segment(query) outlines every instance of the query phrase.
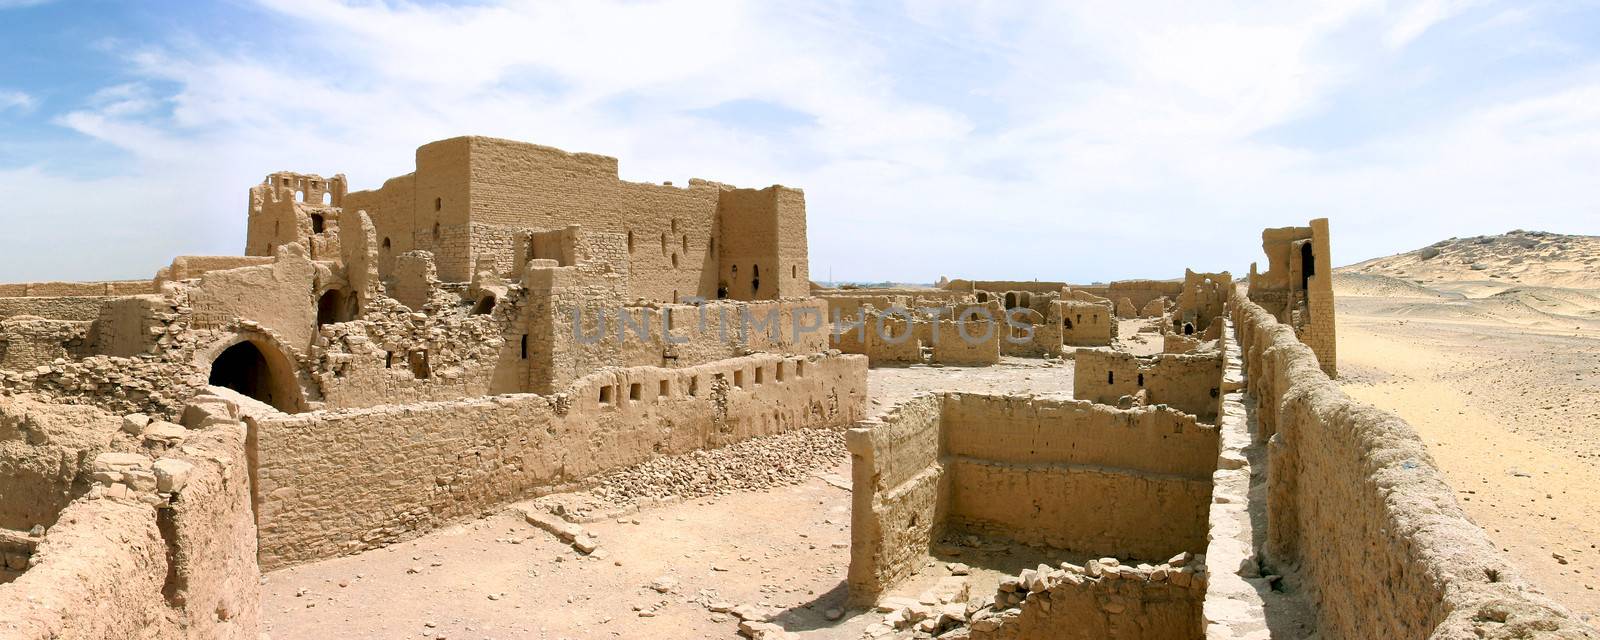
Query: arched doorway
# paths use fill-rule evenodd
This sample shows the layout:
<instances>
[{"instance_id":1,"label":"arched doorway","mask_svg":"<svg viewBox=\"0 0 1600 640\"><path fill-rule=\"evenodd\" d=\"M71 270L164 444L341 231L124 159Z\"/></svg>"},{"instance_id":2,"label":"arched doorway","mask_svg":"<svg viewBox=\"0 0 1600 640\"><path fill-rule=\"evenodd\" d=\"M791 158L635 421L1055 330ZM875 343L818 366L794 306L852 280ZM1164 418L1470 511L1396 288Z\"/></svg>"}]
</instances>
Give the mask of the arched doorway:
<instances>
[{"instance_id":1,"label":"arched doorway","mask_svg":"<svg viewBox=\"0 0 1600 640\"><path fill-rule=\"evenodd\" d=\"M274 363L282 357L274 358L265 353L252 341L246 340L227 347L211 363L208 384L228 388L272 406L280 411L291 413L300 411L299 387L291 368L287 363Z\"/></svg>"}]
</instances>

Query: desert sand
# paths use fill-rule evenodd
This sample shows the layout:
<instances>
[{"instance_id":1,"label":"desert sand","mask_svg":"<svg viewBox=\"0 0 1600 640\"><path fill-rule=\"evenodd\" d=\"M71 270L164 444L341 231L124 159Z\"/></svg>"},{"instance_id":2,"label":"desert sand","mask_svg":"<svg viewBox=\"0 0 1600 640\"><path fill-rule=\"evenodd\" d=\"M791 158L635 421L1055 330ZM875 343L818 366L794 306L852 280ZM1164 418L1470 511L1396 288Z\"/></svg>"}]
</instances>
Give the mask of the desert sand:
<instances>
[{"instance_id":1,"label":"desert sand","mask_svg":"<svg viewBox=\"0 0 1600 640\"><path fill-rule=\"evenodd\" d=\"M1600 238L1515 232L1504 235L1446 241L1421 250L1352 265L1336 272L1341 385L1352 397L1398 413L1416 427L1468 512L1545 593L1592 622L1600 616L1600 420L1600 268Z\"/></svg>"}]
</instances>

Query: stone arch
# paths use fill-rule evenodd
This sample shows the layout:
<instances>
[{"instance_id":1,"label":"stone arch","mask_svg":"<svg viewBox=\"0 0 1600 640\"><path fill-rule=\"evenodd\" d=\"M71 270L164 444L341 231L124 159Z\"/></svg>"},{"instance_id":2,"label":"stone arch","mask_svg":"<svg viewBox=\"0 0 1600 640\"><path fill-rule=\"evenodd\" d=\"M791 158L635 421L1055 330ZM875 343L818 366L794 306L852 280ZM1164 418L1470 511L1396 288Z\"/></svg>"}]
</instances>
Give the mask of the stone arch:
<instances>
[{"instance_id":1,"label":"stone arch","mask_svg":"<svg viewBox=\"0 0 1600 640\"><path fill-rule=\"evenodd\" d=\"M272 406L285 413L298 413L307 410L306 399L299 380L299 371L291 352L270 335L252 332L235 335L221 341L198 355L198 364L206 372L208 384L228 388Z\"/></svg>"}]
</instances>

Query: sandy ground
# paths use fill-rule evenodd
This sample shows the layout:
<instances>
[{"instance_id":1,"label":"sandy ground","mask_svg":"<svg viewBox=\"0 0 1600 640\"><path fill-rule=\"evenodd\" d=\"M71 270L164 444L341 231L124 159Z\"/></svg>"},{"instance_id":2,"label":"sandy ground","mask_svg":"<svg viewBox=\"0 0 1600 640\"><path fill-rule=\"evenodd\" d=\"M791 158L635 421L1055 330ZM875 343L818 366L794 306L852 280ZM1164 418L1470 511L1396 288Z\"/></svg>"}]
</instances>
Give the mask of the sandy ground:
<instances>
[{"instance_id":1,"label":"sandy ground","mask_svg":"<svg viewBox=\"0 0 1600 640\"><path fill-rule=\"evenodd\" d=\"M1439 296L1401 298L1345 295L1338 298L1340 385L1355 398L1398 413L1416 428L1469 513L1537 586L1593 624L1600 619L1600 468L1600 332L1594 327L1586 304L1568 305L1553 316L1506 309L1496 295L1506 288L1483 289L1481 282L1460 285L1427 283ZM1593 292L1573 292L1580 303Z\"/></svg>"},{"instance_id":2,"label":"sandy ground","mask_svg":"<svg viewBox=\"0 0 1600 640\"><path fill-rule=\"evenodd\" d=\"M274 638L667 638L736 637L738 619L709 610L707 604L752 605L771 608L785 628L811 638L857 638L883 615L855 611L829 622L826 611L843 605L849 554L849 494L847 461L796 486L677 503L583 525L600 540L602 551L585 558L510 512L438 531L418 539L358 555L299 566L267 574L262 593L267 632ZM874 414L925 390L955 390L1071 397L1072 365L1008 357L1001 366L980 368L938 367L879 368L868 373ZM1001 571L1012 573L1054 556L1024 547L1000 547L944 556L975 565L973 594L992 591ZM945 571L937 567L896 592L914 595ZM665 593L653 588L661 577L671 579Z\"/></svg>"}]
</instances>

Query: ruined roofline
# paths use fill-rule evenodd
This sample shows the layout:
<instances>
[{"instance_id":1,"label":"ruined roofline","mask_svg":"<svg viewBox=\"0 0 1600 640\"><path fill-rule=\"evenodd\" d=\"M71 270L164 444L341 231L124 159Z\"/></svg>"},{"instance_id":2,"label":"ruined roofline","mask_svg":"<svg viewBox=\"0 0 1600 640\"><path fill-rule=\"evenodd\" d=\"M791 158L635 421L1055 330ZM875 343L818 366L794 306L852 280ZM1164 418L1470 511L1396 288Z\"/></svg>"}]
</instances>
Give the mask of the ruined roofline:
<instances>
[{"instance_id":1,"label":"ruined roofline","mask_svg":"<svg viewBox=\"0 0 1600 640\"><path fill-rule=\"evenodd\" d=\"M611 177L621 183L659 187L675 187L682 190L711 187L721 190L755 191L782 190L804 193L800 188L774 184L763 187L741 187L714 180L691 177L686 186L678 187L670 181L639 181L627 180L620 177L618 157L589 152L569 151L556 147L534 143L491 136L469 134L437 140L420 145L417 149L418 158L422 157L424 149L437 145L441 146L466 143L471 148L481 145L517 148L536 152L559 162L585 167L597 173ZM391 179L403 178L415 171Z\"/></svg>"}]
</instances>

